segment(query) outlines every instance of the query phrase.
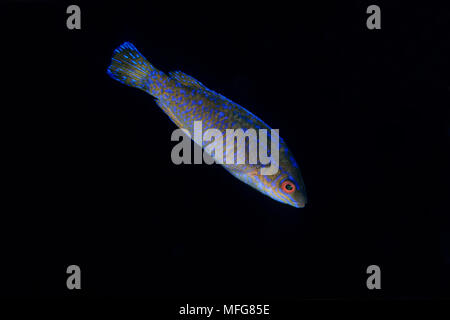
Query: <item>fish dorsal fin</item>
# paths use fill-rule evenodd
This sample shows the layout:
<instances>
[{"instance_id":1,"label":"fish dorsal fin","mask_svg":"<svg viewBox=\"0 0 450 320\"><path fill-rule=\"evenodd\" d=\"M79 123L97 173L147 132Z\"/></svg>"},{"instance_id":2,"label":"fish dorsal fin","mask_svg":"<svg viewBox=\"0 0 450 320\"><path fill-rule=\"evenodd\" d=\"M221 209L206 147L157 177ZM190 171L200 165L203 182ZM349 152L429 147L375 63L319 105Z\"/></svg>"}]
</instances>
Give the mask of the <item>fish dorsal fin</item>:
<instances>
[{"instance_id":1,"label":"fish dorsal fin","mask_svg":"<svg viewBox=\"0 0 450 320\"><path fill-rule=\"evenodd\" d=\"M189 87L193 87L198 88L204 90L208 90L209 92L209 89L199 81L192 77L180 71L169 72L170 77L171 77L179 82L184 85Z\"/></svg>"},{"instance_id":2,"label":"fish dorsal fin","mask_svg":"<svg viewBox=\"0 0 450 320\"><path fill-rule=\"evenodd\" d=\"M176 80L185 86L199 89L204 90L222 99L231 103L232 103L232 101L220 94L206 87L206 86L196 79L186 74L181 71L175 71L173 72L169 72L170 77Z\"/></svg>"}]
</instances>

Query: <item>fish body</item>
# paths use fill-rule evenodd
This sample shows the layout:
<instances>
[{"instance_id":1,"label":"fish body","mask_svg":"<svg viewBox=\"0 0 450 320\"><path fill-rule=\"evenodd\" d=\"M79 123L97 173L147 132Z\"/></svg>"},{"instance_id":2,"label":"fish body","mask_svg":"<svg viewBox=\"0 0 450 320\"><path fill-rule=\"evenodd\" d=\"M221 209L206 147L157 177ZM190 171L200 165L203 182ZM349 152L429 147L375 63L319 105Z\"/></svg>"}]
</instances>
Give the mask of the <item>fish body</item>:
<instances>
[{"instance_id":1,"label":"fish body","mask_svg":"<svg viewBox=\"0 0 450 320\"><path fill-rule=\"evenodd\" d=\"M172 72L167 74L157 69L129 42L125 42L115 50L107 73L114 79L122 83L142 90L152 95L159 106L179 128L194 132L194 121L202 121L202 130L216 129L225 134L226 129L241 129L245 131L249 129L265 129L270 133L270 127L255 115L236 103L209 89L196 79L179 71ZM279 158L278 169L276 173L268 175L261 174L261 168L266 166L259 161L251 165L247 160L244 164L222 164L232 175L270 197L278 201L297 207L304 207L307 201L305 188L299 167L283 139L279 138ZM224 152L237 152L236 149L229 149Z\"/></svg>"}]
</instances>

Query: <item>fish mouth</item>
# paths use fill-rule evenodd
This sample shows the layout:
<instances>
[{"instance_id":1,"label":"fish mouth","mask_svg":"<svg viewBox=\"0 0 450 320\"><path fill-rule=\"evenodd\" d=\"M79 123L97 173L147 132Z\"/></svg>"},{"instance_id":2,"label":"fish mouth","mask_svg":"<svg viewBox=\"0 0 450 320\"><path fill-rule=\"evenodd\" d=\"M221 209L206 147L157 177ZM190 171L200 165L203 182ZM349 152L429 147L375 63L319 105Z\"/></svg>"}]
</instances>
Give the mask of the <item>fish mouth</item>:
<instances>
[{"instance_id":1,"label":"fish mouth","mask_svg":"<svg viewBox=\"0 0 450 320\"><path fill-rule=\"evenodd\" d=\"M294 202L292 205L297 208L303 208L305 207L305 203L303 202Z\"/></svg>"}]
</instances>

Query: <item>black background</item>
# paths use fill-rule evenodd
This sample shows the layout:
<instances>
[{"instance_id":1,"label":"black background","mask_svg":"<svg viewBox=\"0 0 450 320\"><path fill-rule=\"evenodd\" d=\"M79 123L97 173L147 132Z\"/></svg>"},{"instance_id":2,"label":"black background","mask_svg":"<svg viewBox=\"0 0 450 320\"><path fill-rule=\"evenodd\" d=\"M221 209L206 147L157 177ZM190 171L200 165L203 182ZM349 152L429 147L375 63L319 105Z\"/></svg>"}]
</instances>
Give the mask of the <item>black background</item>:
<instances>
[{"instance_id":1,"label":"black background","mask_svg":"<svg viewBox=\"0 0 450 320\"><path fill-rule=\"evenodd\" d=\"M450 236L448 211L449 68L449 12L444 8L413 4L348 1L340 3L314 2L297 4L277 3L244 6L222 2L207 5L143 2L76 2L81 8L82 30L66 29L66 9L72 2L12 1L1 6L2 64L3 192L1 219L1 295L40 297L145 297L185 302L204 298L218 302L233 299L275 300L336 299L444 298L450 297ZM156 66L164 71L181 70L258 115L273 128L279 128L300 165L309 196L308 206L302 210L278 203L243 184L219 166L197 165L175 165L170 161L172 123L147 94L114 81L105 74L113 50L124 41L130 41ZM382 267L382 291L369 291L366 287L366 267L374 263ZM82 269L82 291L66 290L66 268L73 263ZM382 30L367 30L367 5L379 4L382 12Z\"/></svg>"}]
</instances>

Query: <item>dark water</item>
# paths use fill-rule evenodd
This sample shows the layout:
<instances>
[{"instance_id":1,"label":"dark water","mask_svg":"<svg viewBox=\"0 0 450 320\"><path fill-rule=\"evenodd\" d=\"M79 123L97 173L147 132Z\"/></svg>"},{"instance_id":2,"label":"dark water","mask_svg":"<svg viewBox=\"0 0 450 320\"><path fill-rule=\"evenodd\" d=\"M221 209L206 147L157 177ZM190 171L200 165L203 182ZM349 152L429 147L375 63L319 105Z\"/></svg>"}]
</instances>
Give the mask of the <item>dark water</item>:
<instances>
[{"instance_id":1,"label":"dark water","mask_svg":"<svg viewBox=\"0 0 450 320\"><path fill-rule=\"evenodd\" d=\"M27 2L3 4L1 11L3 88L2 92L4 209L1 214L2 296L103 296L165 298L187 303L187 299L251 299L255 301L325 299L449 298L450 294L450 237L448 201L449 93L449 13L446 8L382 4L382 30L367 30L367 4L354 1L338 4L264 5L249 7L220 3L202 6L191 4L166 6L132 3L80 2L82 30L67 30L66 23L68 2ZM239 182L219 166L176 166L170 161L174 125L146 93L119 84L105 74L113 49L124 41L131 41L156 66L164 71L181 70L253 112L282 134L300 164L310 200L306 209L298 209L280 204ZM74 292L66 289L66 268L73 263L82 269L82 291ZM381 290L366 289L366 268L373 263L381 268Z\"/></svg>"}]
</instances>

